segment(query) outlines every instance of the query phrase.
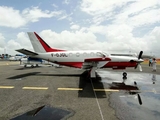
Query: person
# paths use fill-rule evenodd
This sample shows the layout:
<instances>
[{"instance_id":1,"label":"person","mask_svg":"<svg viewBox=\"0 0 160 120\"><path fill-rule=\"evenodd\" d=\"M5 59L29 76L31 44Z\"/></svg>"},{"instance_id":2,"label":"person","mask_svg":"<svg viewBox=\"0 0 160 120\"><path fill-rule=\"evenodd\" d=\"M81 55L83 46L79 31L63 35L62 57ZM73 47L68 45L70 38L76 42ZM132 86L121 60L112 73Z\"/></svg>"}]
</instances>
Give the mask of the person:
<instances>
[{"instance_id":1,"label":"person","mask_svg":"<svg viewBox=\"0 0 160 120\"><path fill-rule=\"evenodd\" d=\"M152 74L152 80L153 84L155 84L156 78L156 74Z\"/></svg>"},{"instance_id":2,"label":"person","mask_svg":"<svg viewBox=\"0 0 160 120\"><path fill-rule=\"evenodd\" d=\"M149 61L149 66L152 66L152 58L150 58Z\"/></svg>"},{"instance_id":3,"label":"person","mask_svg":"<svg viewBox=\"0 0 160 120\"><path fill-rule=\"evenodd\" d=\"M152 63L153 71L157 72L156 71L156 59L154 57Z\"/></svg>"}]
</instances>

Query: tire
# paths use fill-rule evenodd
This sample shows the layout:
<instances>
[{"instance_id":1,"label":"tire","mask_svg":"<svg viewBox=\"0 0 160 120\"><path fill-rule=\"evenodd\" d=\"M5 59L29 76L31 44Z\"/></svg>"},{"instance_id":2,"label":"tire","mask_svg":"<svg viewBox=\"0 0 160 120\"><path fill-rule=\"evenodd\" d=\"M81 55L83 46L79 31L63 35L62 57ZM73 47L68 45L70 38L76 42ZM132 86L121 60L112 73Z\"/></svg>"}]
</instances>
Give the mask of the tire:
<instances>
[{"instance_id":1,"label":"tire","mask_svg":"<svg viewBox=\"0 0 160 120\"><path fill-rule=\"evenodd\" d=\"M123 77L126 77L127 75L127 73L125 72L123 72Z\"/></svg>"}]
</instances>

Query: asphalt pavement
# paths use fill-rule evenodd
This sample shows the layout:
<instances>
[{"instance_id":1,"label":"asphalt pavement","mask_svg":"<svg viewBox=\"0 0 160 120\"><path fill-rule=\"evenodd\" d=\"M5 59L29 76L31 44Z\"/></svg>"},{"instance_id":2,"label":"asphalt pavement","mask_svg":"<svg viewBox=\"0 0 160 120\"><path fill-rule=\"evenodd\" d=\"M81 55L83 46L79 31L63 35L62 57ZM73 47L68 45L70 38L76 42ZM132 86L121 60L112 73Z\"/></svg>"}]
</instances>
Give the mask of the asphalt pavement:
<instances>
[{"instance_id":1,"label":"asphalt pavement","mask_svg":"<svg viewBox=\"0 0 160 120\"><path fill-rule=\"evenodd\" d=\"M138 68L136 70L132 68L126 69L127 75L127 79L122 79L122 70L114 71L110 69L101 69L97 71L99 77L93 80L87 77L88 76L88 72L79 69L66 67L58 68L53 67L49 66L42 66L33 68L29 67L25 68L19 65L19 62L0 61L0 106L1 106L0 113L0 120L4 120L13 119L13 120L28 119L34 120L39 119L45 119L44 116L48 120L52 119L85 120L115 120L119 119L122 120L143 119L147 120L160 118L160 110L159 104L160 96L159 98L160 90L159 86L160 84L159 80L160 70L159 65L156 72L152 72L152 68L147 65L142 65L143 72L139 72Z\"/></svg>"}]
</instances>

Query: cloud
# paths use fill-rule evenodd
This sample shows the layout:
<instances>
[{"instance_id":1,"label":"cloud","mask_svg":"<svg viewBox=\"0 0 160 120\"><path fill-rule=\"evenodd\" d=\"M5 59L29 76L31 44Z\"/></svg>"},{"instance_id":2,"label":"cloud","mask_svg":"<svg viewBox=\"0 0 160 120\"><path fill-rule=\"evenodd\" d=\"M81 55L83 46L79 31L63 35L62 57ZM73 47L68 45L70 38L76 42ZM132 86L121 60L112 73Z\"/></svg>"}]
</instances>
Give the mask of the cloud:
<instances>
[{"instance_id":1,"label":"cloud","mask_svg":"<svg viewBox=\"0 0 160 120\"><path fill-rule=\"evenodd\" d=\"M70 2L70 0L65 0L61 3L66 4L68 5Z\"/></svg>"},{"instance_id":2,"label":"cloud","mask_svg":"<svg viewBox=\"0 0 160 120\"><path fill-rule=\"evenodd\" d=\"M121 7L127 3L128 2L132 0L125 1L127 0L110 1L102 0L82 0L81 5L81 10L91 15L95 15L104 14L108 12L112 12L116 7Z\"/></svg>"},{"instance_id":3,"label":"cloud","mask_svg":"<svg viewBox=\"0 0 160 120\"><path fill-rule=\"evenodd\" d=\"M160 56L159 52L160 50L159 46L160 42L159 40L160 36L160 27L156 27L143 37L134 37L132 33L131 34L132 29L126 25L124 23L123 25L116 26L118 25L113 25L105 27L101 26L93 26L89 28L82 28L78 30L73 31L69 31L65 30L59 33L56 32L51 30L44 30L39 33L39 34L51 47L68 50L101 50L106 52L107 53L129 53L129 51L139 53L139 51L143 50L145 54L149 54L149 56L151 51L153 55ZM13 38L6 43L5 42L5 46L8 53L13 55L17 53L15 51L16 49L27 48L25 49L33 50L32 46L28 37L26 33L23 32L19 32L14 40ZM96 34L100 34L104 36L104 41L100 41ZM0 50L1 53L5 52L4 51L3 45ZM3 36L2 38L0 34L0 38L6 39Z\"/></svg>"},{"instance_id":4,"label":"cloud","mask_svg":"<svg viewBox=\"0 0 160 120\"><path fill-rule=\"evenodd\" d=\"M155 54L160 56L159 51L160 51L159 44L160 32L160 27L158 27L160 23L160 4L159 0L121 0L115 1L95 0L82 0L79 5L76 6L76 10L72 12L68 15L65 10L55 11L43 10L37 7L27 8L21 11L14 9L15 8L1 6L0 12L8 13L9 12L12 18L10 16L4 17L0 17L0 26L6 26L15 28L19 27L24 26L30 22L36 22L43 18L48 18L55 17L59 20L69 20L70 24L67 25L67 21L61 32L57 32L53 30L47 30L39 31L40 36L51 46L57 48L71 50L102 50L109 53L116 52L128 53L129 51L139 53L142 49L146 55L151 52ZM19 32L16 37L6 43L8 49L12 49L13 51L19 47L24 48L33 49L27 35L23 32ZM140 33L142 36L138 36L136 32ZM1 34L0 37L2 36L4 42L5 36L4 38ZM145 29L143 32L140 28ZM15 17L19 19L11 19ZM67 9L69 6L67 4Z\"/></svg>"},{"instance_id":5,"label":"cloud","mask_svg":"<svg viewBox=\"0 0 160 120\"><path fill-rule=\"evenodd\" d=\"M81 27L80 31L87 31L93 33L97 36L102 35L107 48L106 50L118 52L125 52L130 51L135 52L139 52L140 50L144 50L146 54L150 53L150 51L151 51L157 55L160 55L157 51L159 50L158 44L159 44L158 40L159 34L158 29L159 31L159 27L155 27L160 24L160 1L158 0L122 0L114 1L96 0L82 0L80 7L81 11L87 13L91 18L89 22L87 23L91 26L87 27ZM135 31L139 32L142 36L137 37L139 36L135 33ZM139 28L145 28L146 31L140 31ZM97 37L97 42L99 38L100 37ZM101 45L102 44L96 43L97 44Z\"/></svg>"},{"instance_id":6,"label":"cloud","mask_svg":"<svg viewBox=\"0 0 160 120\"><path fill-rule=\"evenodd\" d=\"M28 22L25 20L26 19L22 17L20 11L18 10L13 9L12 7L0 6L0 16L1 14L0 21L0 26L11 27L16 28L22 26L23 26Z\"/></svg>"},{"instance_id":7,"label":"cloud","mask_svg":"<svg viewBox=\"0 0 160 120\"><path fill-rule=\"evenodd\" d=\"M4 49L6 49L6 53L11 54L9 55L13 55L17 53L15 50L19 49L24 48L31 50L33 50L31 43L26 33L22 32L18 33L15 39L12 39L7 42L3 41L6 39L1 35L3 34L0 34L0 44L1 42L0 46L1 44L0 49L0 54L4 53Z\"/></svg>"},{"instance_id":8,"label":"cloud","mask_svg":"<svg viewBox=\"0 0 160 120\"><path fill-rule=\"evenodd\" d=\"M0 48L4 46L5 44L5 40L4 36L0 33Z\"/></svg>"},{"instance_id":9,"label":"cloud","mask_svg":"<svg viewBox=\"0 0 160 120\"><path fill-rule=\"evenodd\" d=\"M159 52L160 50L160 46L159 48L160 42L159 40L160 36L160 27L155 27L154 29L149 32L149 34L146 34L144 37L145 40L147 40L147 43L149 47L149 53L153 53L151 54L156 55L160 56Z\"/></svg>"},{"instance_id":10,"label":"cloud","mask_svg":"<svg viewBox=\"0 0 160 120\"><path fill-rule=\"evenodd\" d=\"M26 8L28 9L24 9L22 12L22 14L27 21L36 22L41 18L50 18L61 14L63 12L61 11L53 11L51 12L47 10L43 11L37 7L32 7L32 9Z\"/></svg>"},{"instance_id":11,"label":"cloud","mask_svg":"<svg viewBox=\"0 0 160 120\"><path fill-rule=\"evenodd\" d=\"M87 46L91 46L93 42L94 44L96 41L96 37L93 33L89 32L85 33L87 32L82 32L78 31L72 32L65 30L60 33L57 33L51 30L43 30L40 34L42 38L44 38L49 45L50 43L50 46L63 49L72 50L82 49L86 49L91 48Z\"/></svg>"},{"instance_id":12,"label":"cloud","mask_svg":"<svg viewBox=\"0 0 160 120\"><path fill-rule=\"evenodd\" d=\"M25 26L27 23L31 22L35 22L39 21L40 18L49 18L58 16L62 14L64 12L62 11L55 11L57 10L53 11L45 10L44 11L40 9L37 7L33 7L24 9L23 11L15 10L14 8L5 6L0 6L0 15L1 13L0 22L0 26L2 26L16 28L23 26Z\"/></svg>"},{"instance_id":13,"label":"cloud","mask_svg":"<svg viewBox=\"0 0 160 120\"><path fill-rule=\"evenodd\" d=\"M160 21L160 18L155 16L157 16L160 14L159 11L160 1L158 0L129 0L107 1L107 2L104 0L82 0L80 8L82 11L92 16L92 23L97 24L97 25L107 20L111 21L111 23L119 24L124 23L128 23L126 24L131 25L134 27L141 25L149 24L153 23L158 22Z\"/></svg>"},{"instance_id":14,"label":"cloud","mask_svg":"<svg viewBox=\"0 0 160 120\"><path fill-rule=\"evenodd\" d=\"M120 13L115 15L113 22L113 23L118 24L126 23L127 24L130 26L134 27L138 27L144 25L148 25L153 24L159 22L160 22L160 17L158 17L160 13L159 10L160 12L160 6L159 8L160 2L156 0L151 0L145 1L145 0L143 1L137 1L133 3L128 5L128 6L123 8ZM136 5L136 10L135 8Z\"/></svg>"},{"instance_id":15,"label":"cloud","mask_svg":"<svg viewBox=\"0 0 160 120\"><path fill-rule=\"evenodd\" d=\"M53 4L51 5L55 8L57 8L59 7L55 4Z\"/></svg>"},{"instance_id":16,"label":"cloud","mask_svg":"<svg viewBox=\"0 0 160 120\"><path fill-rule=\"evenodd\" d=\"M96 36L92 31L93 27L84 32L81 30L73 32L67 31L66 30L61 32L62 33L57 33L51 30L45 30L40 33L43 39L53 47L65 49L70 50L87 50L85 49L92 50L101 50L111 52L119 51L120 52L128 52L130 51L135 52L139 52L145 45L146 49L142 49L146 51L148 50L148 47L145 40L140 38L135 38L131 35L133 34L127 34L130 33L131 29L126 26L125 31L124 29L125 25L123 25L118 27L116 32L113 28L117 26L112 26L106 30L110 31L111 32L107 35L106 36L106 40L102 42L100 42ZM124 32L122 30L123 28ZM138 41L140 42L135 42ZM119 33L120 32L122 33Z\"/></svg>"},{"instance_id":17,"label":"cloud","mask_svg":"<svg viewBox=\"0 0 160 120\"><path fill-rule=\"evenodd\" d=\"M71 26L70 29L75 30L79 29L80 27L81 26L75 24Z\"/></svg>"},{"instance_id":18,"label":"cloud","mask_svg":"<svg viewBox=\"0 0 160 120\"><path fill-rule=\"evenodd\" d=\"M27 34L28 33L21 32L17 34L17 38L16 38L15 42L19 43L21 47L29 49L32 49L32 46Z\"/></svg>"}]
</instances>

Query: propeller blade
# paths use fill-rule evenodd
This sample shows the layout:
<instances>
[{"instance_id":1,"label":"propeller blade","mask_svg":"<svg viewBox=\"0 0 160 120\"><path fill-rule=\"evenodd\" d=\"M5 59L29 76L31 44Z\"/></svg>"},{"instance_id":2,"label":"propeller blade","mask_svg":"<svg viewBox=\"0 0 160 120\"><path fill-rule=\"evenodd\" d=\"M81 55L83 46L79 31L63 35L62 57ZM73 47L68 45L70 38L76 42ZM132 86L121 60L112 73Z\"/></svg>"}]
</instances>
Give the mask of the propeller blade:
<instances>
[{"instance_id":1,"label":"propeller blade","mask_svg":"<svg viewBox=\"0 0 160 120\"><path fill-rule=\"evenodd\" d=\"M135 67L135 69L137 69L138 63L137 64Z\"/></svg>"},{"instance_id":2,"label":"propeller blade","mask_svg":"<svg viewBox=\"0 0 160 120\"><path fill-rule=\"evenodd\" d=\"M142 71L142 68L140 64L137 66L139 66L139 70Z\"/></svg>"},{"instance_id":3,"label":"propeller blade","mask_svg":"<svg viewBox=\"0 0 160 120\"><path fill-rule=\"evenodd\" d=\"M134 85L137 85L136 81L134 81Z\"/></svg>"},{"instance_id":4,"label":"propeller blade","mask_svg":"<svg viewBox=\"0 0 160 120\"><path fill-rule=\"evenodd\" d=\"M142 57L143 51L140 51L138 58L139 59Z\"/></svg>"},{"instance_id":5,"label":"propeller blade","mask_svg":"<svg viewBox=\"0 0 160 120\"><path fill-rule=\"evenodd\" d=\"M142 105L142 101L140 96L141 95L137 94L138 96L138 100L140 105Z\"/></svg>"}]
</instances>

